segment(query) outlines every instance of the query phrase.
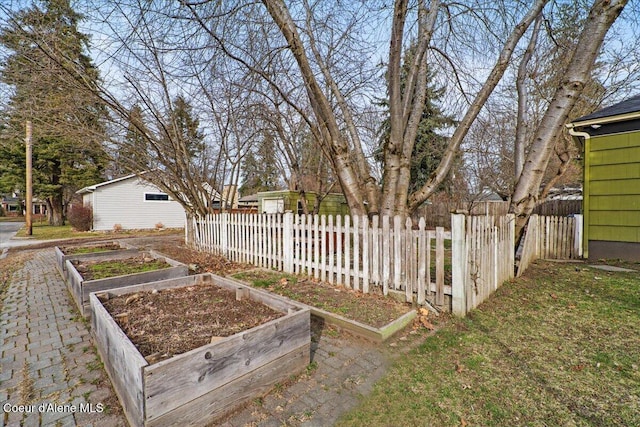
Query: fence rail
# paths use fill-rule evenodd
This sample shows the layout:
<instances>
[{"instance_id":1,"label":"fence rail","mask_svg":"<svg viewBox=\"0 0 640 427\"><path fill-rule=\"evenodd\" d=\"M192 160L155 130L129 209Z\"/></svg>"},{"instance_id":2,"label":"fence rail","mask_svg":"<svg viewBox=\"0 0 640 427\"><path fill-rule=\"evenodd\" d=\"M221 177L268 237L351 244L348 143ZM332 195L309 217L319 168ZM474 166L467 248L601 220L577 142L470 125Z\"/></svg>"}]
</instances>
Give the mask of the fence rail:
<instances>
[{"instance_id":1,"label":"fence rail","mask_svg":"<svg viewBox=\"0 0 640 427\"><path fill-rule=\"evenodd\" d=\"M514 253L515 225L514 216L510 214L502 216L469 216L454 214L452 218L453 260L453 273L454 293L452 301L452 313L463 315L483 302L504 282L514 277Z\"/></svg>"},{"instance_id":2,"label":"fence rail","mask_svg":"<svg viewBox=\"0 0 640 427\"><path fill-rule=\"evenodd\" d=\"M192 246L200 250L219 253L234 261L253 264L260 267L271 268L290 273L301 274L368 293L378 286L385 295L392 291L404 292L406 300L424 304L426 300L438 305L445 304L445 295L451 295L451 284L445 284L446 273L445 268L445 241L451 239L451 233L439 227L434 230L427 230L423 219L415 229L410 219L405 222L399 217L365 217L302 215L287 213L258 215L244 214L221 214L191 219L192 230L186 235L193 235Z\"/></svg>"}]
</instances>

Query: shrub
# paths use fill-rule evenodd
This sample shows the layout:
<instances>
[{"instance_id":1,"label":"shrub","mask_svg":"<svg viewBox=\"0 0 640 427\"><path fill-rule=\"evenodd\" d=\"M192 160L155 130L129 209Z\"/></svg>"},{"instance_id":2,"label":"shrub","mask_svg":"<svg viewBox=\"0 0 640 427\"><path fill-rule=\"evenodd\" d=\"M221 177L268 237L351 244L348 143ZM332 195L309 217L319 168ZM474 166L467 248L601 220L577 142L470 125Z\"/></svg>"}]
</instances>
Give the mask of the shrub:
<instances>
[{"instance_id":1,"label":"shrub","mask_svg":"<svg viewBox=\"0 0 640 427\"><path fill-rule=\"evenodd\" d=\"M114 223L113 230L116 234L117 233L121 232L123 230L123 226L121 224L117 223L115 225Z\"/></svg>"},{"instance_id":2,"label":"shrub","mask_svg":"<svg viewBox=\"0 0 640 427\"><path fill-rule=\"evenodd\" d=\"M92 229L93 218L92 209L90 205L75 204L71 206L67 215L67 218L72 227L78 231L88 231Z\"/></svg>"}]
</instances>

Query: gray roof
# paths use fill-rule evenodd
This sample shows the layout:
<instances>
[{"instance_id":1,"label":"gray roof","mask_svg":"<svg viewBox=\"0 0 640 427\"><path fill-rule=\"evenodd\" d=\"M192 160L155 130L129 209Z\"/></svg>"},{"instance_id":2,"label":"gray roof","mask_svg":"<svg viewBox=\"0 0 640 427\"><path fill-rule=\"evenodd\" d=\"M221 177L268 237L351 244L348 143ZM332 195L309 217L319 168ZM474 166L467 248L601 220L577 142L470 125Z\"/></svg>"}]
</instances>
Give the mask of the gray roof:
<instances>
[{"instance_id":1,"label":"gray roof","mask_svg":"<svg viewBox=\"0 0 640 427\"><path fill-rule=\"evenodd\" d=\"M640 112L640 95L637 95L624 101L596 111L588 115L573 120L573 122L581 122L589 120L597 119L621 115L636 112Z\"/></svg>"},{"instance_id":2,"label":"gray roof","mask_svg":"<svg viewBox=\"0 0 640 427\"><path fill-rule=\"evenodd\" d=\"M241 202L258 202L259 200L257 194L251 194L253 195L249 195L239 198L240 203Z\"/></svg>"}]
</instances>

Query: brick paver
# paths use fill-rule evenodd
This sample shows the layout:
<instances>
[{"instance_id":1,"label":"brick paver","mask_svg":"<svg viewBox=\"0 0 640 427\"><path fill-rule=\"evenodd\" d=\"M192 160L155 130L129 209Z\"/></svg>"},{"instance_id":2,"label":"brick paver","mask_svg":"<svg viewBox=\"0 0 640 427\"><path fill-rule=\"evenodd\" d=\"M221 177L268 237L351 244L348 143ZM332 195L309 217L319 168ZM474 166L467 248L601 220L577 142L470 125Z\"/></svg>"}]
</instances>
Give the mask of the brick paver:
<instances>
[{"instance_id":1,"label":"brick paver","mask_svg":"<svg viewBox=\"0 0 640 427\"><path fill-rule=\"evenodd\" d=\"M126 423L97 356L89 335L88 325L73 308L65 286L55 267L55 258L52 248L35 252L22 269L14 274L4 300L0 320L0 400L3 410L0 414L0 426L124 426Z\"/></svg>"}]
</instances>

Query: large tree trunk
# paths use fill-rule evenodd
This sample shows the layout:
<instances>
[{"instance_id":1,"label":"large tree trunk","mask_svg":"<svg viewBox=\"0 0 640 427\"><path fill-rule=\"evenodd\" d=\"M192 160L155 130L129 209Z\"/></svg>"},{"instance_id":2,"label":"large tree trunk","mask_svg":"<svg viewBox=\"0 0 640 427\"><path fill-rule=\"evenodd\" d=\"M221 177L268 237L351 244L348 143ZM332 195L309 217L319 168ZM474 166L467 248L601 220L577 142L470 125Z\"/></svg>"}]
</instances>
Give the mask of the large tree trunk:
<instances>
[{"instance_id":1,"label":"large tree trunk","mask_svg":"<svg viewBox=\"0 0 640 427\"><path fill-rule=\"evenodd\" d=\"M592 7L564 76L563 82L556 92L538 128L522 172L515 186L509 211L516 215L516 242L519 242L528 219L537 202L544 173L553 152L555 143L560 136L569 113L575 104L589 78L594 63L606 34L619 15L626 4L628 0L596 0Z\"/></svg>"},{"instance_id":2,"label":"large tree trunk","mask_svg":"<svg viewBox=\"0 0 640 427\"><path fill-rule=\"evenodd\" d=\"M527 78L528 70L527 68L532 57L536 46L539 32L542 21L542 14L536 20L527 48L519 65L516 82L516 86L518 97L518 102L516 128L516 136L514 150L514 176L513 185L517 181L522 172L524 165L528 131L529 121L527 113L528 108L527 106L528 102L525 82Z\"/></svg>"},{"instance_id":3,"label":"large tree trunk","mask_svg":"<svg viewBox=\"0 0 640 427\"><path fill-rule=\"evenodd\" d=\"M56 195L47 198L47 203L49 208L48 212L49 218L49 224L52 226L64 226L64 214L63 199L61 195Z\"/></svg>"},{"instance_id":4,"label":"large tree trunk","mask_svg":"<svg viewBox=\"0 0 640 427\"><path fill-rule=\"evenodd\" d=\"M500 81L510 62L511 57L517 44L531 24L540 14L542 10L549 0L537 0L521 21L514 29L508 38L493 69L473 101L451 137L442 159L436 170L425 184L408 198L408 209L411 213L424 202L437 188L447 175L452 166L461 143L489 97Z\"/></svg>"},{"instance_id":5,"label":"large tree trunk","mask_svg":"<svg viewBox=\"0 0 640 427\"><path fill-rule=\"evenodd\" d=\"M314 72L306 53L304 45L293 20L283 1L279 0L262 0L268 11L289 45L288 47L297 63L306 86L306 90L322 134L321 143L325 152L332 162L334 169L339 180L352 215L363 215L367 213L365 206L365 194L358 178L357 169L352 162L349 145L341 130L330 102L327 98L315 76Z\"/></svg>"}]
</instances>

